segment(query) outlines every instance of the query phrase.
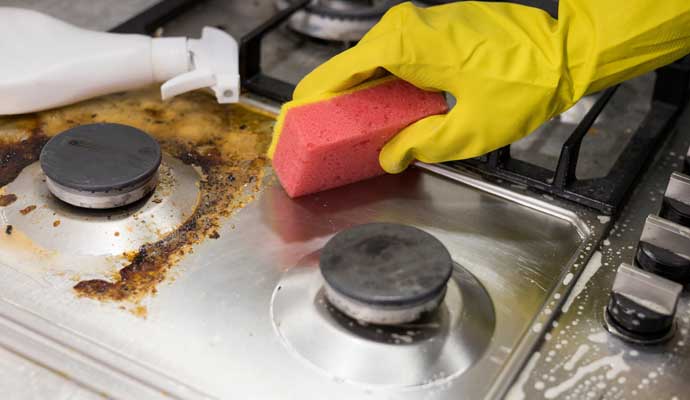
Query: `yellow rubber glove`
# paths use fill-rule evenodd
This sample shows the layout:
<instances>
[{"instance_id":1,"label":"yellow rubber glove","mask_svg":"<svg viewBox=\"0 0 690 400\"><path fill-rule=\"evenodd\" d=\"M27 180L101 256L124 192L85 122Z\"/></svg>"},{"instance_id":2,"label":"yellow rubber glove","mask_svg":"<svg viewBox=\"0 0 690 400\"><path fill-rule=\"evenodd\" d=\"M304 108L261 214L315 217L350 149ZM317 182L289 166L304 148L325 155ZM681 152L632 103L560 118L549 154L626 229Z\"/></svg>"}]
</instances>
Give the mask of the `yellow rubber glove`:
<instances>
[{"instance_id":1,"label":"yellow rubber glove","mask_svg":"<svg viewBox=\"0 0 690 400\"><path fill-rule=\"evenodd\" d=\"M530 133L545 121L569 108L581 97L667 64L690 53L690 0L628 0L560 0L558 21L540 9L508 3L462 2L422 9L407 3L392 8L356 46L336 56L314 70L299 83L294 94L295 103L286 103L276 126L275 142L280 132L282 118L292 104L301 104L325 98L388 72L424 89L450 92L457 100L457 104L448 114L429 117L410 125L389 141L380 154L380 163L388 173L402 172L414 158L426 162L440 162L474 157L506 145Z\"/></svg>"}]
</instances>

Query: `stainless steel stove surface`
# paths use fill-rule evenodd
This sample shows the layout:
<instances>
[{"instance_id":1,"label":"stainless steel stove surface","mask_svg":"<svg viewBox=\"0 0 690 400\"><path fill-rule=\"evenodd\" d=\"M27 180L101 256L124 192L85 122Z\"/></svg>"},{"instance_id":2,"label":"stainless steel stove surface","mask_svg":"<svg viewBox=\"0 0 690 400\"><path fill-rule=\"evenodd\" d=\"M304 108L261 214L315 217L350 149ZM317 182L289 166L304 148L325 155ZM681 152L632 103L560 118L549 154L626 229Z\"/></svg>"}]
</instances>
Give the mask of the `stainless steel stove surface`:
<instances>
[{"instance_id":1,"label":"stainless steel stove surface","mask_svg":"<svg viewBox=\"0 0 690 400\"><path fill-rule=\"evenodd\" d=\"M54 366L79 381L89 382L115 397L151 396L161 391L182 397L241 395L261 398L298 397L302 398L379 396L414 398L430 392L443 399L460 393L473 397L485 396L499 378L507 384L511 370L504 367L539 337L532 320L555 290L562 291L562 280L599 231L596 218L578 216L540 200L516 195L487 186L481 190L470 186L483 184L470 178L467 185L419 169L298 200L289 200L277 184L266 184L258 198L222 224L217 240L203 242L175 266L176 281L159 287L157 294L144 300L149 316L144 320L113 305L74 296L70 271L98 274L96 263L107 264L111 246L119 243L105 223L86 239L82 219L66 221L76 225L62 231L62 237L81 240L82 246L63 246L60 240L46 240L47 231L54 230L40 214L26 227L17 209L36 199L25 196L42 187L40 179L32 178L29 188L23 175L40 177L40 171L30 166L4 190L20 197L2 213L16 227L13 236L22 232L56 254L49 269L40 256L26 257L25 250L4 238L0 285L3 295L4 328L21 336L3 343L45 361L50 352L72 351L71 360ZM312 257L334 233L353 225L369 222L394 222L416 226L434 235L446 246L457 265L454 280L440 312L427 321L407 325L404 329L361 325L328 309L319 292L323 284ZM163 194L161 204L148 203L141 214L155 216L170 200ZM40 213L59 212L46 197L37 197ZM131 215L118 216L121 226ZM101 368L86 368L93 363Z\"/></svg>"},{"instance_id":2,"label":"stainless steel stove surface","mask_svg":"<svg viewBox=\"0 0 690 400\"><path fill-rule=\"evenodd\" d=\"M76 210L50 197L38 163L30 164L0 194L15 193L18 199L0 210L0 222L15 229L14 236L0 233L0 355L17 369L0 378L0 395L31 398L33 389L14 384L28 370L37 378L38 397L89 398L97 394L117 398L191 398L408 399L505 398L514 399L649 398L686 399L690 364L690 298L683 291L675 319L676 333L669 341L653 346L634 345L608 333L602 321L618 264L632 263L646 216L658 211L670 172L681 169L690 139L690 115L687 111L616 219L576 204L499 180L488 180L467 170L419 163L402 174L385 176L303 198L289 200L267 167L258 187L259 191L231 215L221 218L214 236L197 244L174 264L156 293L133 302L100 301L74 295L75 279L102 278L114 272L114 257L173 232L195 211L204 177L198 169L164 151L160 185L149 198L112 214L101 210ZM454 267L440 308L420 320L397 326L372 325L351 319L330 305L318 265L322 247L339 231L370 222L408 224L435 236L450 252ZM649 107L652 75L625 84L616 95L616 106L601 115L583 152L584 164L577 173L590 177L606 173L613 163L596 161L596 157L621 147ZM222 25L238 37L274 13L272 1L240 2L207 1L163 26L165 35L196 35L202 25ZM282 30L266 39L264 69L292 83L341 48ZM586 98L577 107L516 146L515 153L543 166L553 166L566 128L594 103ZM185 116L196 123L220 124L238 112L221 108ZM121 112L107 115L115 121L156 130L154 122ZM164 111L164 105L150 96L136 97L141 103L110 98L116 109L121 102ZM183 125L184 137L193 141L198 133L173 110L161 114ZM242 101L275 112L277 104L248 95ZM16 134L16 120L0 120L0 135ZM100 101L70 108L74 115L87 115ZM193 109L198 96L182 97L185 113ZM55 234L54 217L60 214L62 234ZM66 115L59 110L43 120L54 121ZM27 204L38 206L24 216ZM144 305L148 315L135 314Z\"/></svg>"}]
</instances>

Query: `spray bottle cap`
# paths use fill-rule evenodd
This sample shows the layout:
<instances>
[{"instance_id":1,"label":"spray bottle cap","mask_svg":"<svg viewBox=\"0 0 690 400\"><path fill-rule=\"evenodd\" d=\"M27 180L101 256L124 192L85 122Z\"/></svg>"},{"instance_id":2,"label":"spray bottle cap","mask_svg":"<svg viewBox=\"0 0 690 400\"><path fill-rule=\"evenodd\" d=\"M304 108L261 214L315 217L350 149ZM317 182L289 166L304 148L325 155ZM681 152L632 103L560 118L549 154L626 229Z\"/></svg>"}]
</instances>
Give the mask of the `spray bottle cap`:
<instances>
[{"instance_id":1,"label":"spray bottle cap","mask_svg":"<svg viewBox=\"0 0 690 400\"><path fill-rule=\"evenodd\" d=\"M160 76L166 76L165 70L169 68L180 71L180 54L186 54L187 67L183 70L187 71L168 80L161 86L161 96L165 100L183 93L202 88L210 88L214 93L219 103L233 103L239 101L240 85L240 78L238 68L238 48L236 40L224 31L210 27L203 27L201 39L168 38L153 39L152 54L154 74L158 75L155 71L161 71ZM187 50L180 52L168 47L168 43L178 48L182 43L165 42L169 40L183 40Z\"/></svg>"}]
</instances>

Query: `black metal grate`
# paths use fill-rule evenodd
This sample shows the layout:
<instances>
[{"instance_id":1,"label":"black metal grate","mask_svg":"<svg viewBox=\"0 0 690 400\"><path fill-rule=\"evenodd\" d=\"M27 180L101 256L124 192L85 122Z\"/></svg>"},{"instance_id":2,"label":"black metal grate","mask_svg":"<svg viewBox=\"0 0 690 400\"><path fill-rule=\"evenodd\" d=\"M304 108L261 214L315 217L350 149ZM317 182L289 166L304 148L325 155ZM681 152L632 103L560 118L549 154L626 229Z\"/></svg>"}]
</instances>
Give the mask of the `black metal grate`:
<instances>
[{"instance_id":1,"label":"black metal grate","mask_svg":"<svg viewBox=\"0 0 690 400\"><path fill-rule=\"evenodd\" d=\"M163 0L138 14L110 30L110 32L119 33L153 34L156 29L166 23L172 20L194 6L202 2L204 0Z\"/></svg>"},{"instance_id":2,"label":"black metal grate","mask_svg":"<svg viewBox=\"0 0 690 400\"><path fill-rule=\"evenodd\" d=\"M661 143L687 100L690 81L690 60L684 59L656 70L656 80L650 109L607 175L600 178L578 180L575 173L581 145L585 135L616 91L617 86L606 90L577 126L563 145L555 171L550 170L527 162L512 158L510 154L510 146L493 151L479 158L450 162L446 164L458 168L464 168L494 179L501 179L526 186L562 199L566 199L595 209L607 215L613 215L617 213L637 178L641 175L655 150Z\"/></svg>"},{"instance_id":3,"label":"black metal grate","mask_svg":"<svg viewBox=\"0 0 690 400\"><path fill-rule=\"evenodd\" d=\"M261 64L261 42L266 35L283 24L291 16L295 13L306 8L312 0L293 0L291 6L275 14L268 20L247 34L241 39L240 50L240 72L243 87L251 92L282 103L291 100L295 86L288 82L269 76L262 71ZM542 9L554 17L557 12L558 0L509 0L514 3L518 3ZM450 3L458 0L423 0L422 2L430 5ZM494 1L508 1L508 0L493 0Z\"/></svg>"},{"instance_id":4,"label":"black metal grate","mask_svg":"<svg viewBox=\"0 0 690 400\"><path fill-rule=\"evenodd\" d=\"M451 162L446 164L459 169L473 171L491 179L499 179L511 182L592 208L608 215L614 215L619 210L635 181L642 173L651 156L669 131L688 98L690 82L690 59L686 58L656 71L656 80L650 109L607 176L593 179L578 180L575 173L582 141L598 116L607 105L618 87L613 87L606 90L577 126L562 147L557 166L554 171L511 157L509 145L478 158ZM284 10L277 13L242 38L240 42L240 73L244 90L281 102L290 101L294 88L292 84L267 75L261 70L261 43L265 35L279 27L294 13L306 7L310 0L298 0ZM201 0L164 0L112 30L114 32L151 33L160 25L172 19ZM553 0L549 0L544 3L551 6L557 3ZM529 0L530 5L541 2Z\"/></svg>"},{"instance_id":5,"label":"black metal grate","mask_svg":"<svg viewBox=\"0 0 690 400\"><path fill-rule=\"evenodd\" d=\"M261 43L265 35L282 25L288 18L296 12L306 7L311 0L300 0L284 10L278 12L272 17L247 34L241 39L239 52L240 72L243 88L251 92L282 103L291 100L294 89L294 85L276 78L269 76L262 72L261 65Z\"/></svg>"}]
</instances>

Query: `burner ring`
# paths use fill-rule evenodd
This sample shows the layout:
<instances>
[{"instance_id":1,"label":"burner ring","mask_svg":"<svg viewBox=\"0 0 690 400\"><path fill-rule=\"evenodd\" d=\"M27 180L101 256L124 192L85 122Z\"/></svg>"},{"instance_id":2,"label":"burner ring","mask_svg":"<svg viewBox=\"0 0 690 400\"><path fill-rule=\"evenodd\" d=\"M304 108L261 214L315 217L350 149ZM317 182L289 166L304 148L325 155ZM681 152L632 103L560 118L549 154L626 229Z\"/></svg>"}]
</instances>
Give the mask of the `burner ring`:
<instances>
[{"instance_id":1,"label":"burner ring","mask_svg":"<svg viewBox=\"0 0 690 400\"><path fill-rule=\"evenodd\" d=\"M343 313L356 320L381 325L398 325L417 320L425 313L431 312L437 308L443 300L446 292L445 287L442 291L431 298L421 303L405 307L380 307L355 300L341 294L326 283L324 285L325 295L329 302L336 308Z\"/></svg>"},{"instance_id":2,"label":"burner ring","mask_svg":"<svg viewBox=\"0 0 690 400\"><path fill-rule=\"evenodd\" d=\"M309 254L288 267L275 285L269 309L274 330L289 353L335 379L362 387L374 388L378 387L403 389L460 384L473 381L477 376L464 374L482 359L495 339L496 329L496 314L491 297L479 280L461 265L455 263L443 300L437 309L412 322L393 325L372 324L353 319L336 308L326 296L323 277L318 268L321 250ZM353 356L344 363L342 354Z\"/></svg>"},{"instance_id":3,"label":"burner ring","mask_svg":"<svg viewBox=\"0 0 690 400\"><path fill-rule=\"evenodd\" d=\"M47 178L46 182L51 192L60 199L70 204L80 207L100 209L118 207L130 204L144 197L156 187L159 167L161 162L161 152L159 144L151 137L138 129L125 125L106 123L101 123L74 127L55 136L45 145L40 154L41 167Z\"/></svg>"},{"instance_id":4,"label":"burner ring","mask_svg":"<svg viewBox=\"0 0 690 400\"><path fill-rule=\"evenodd\" d=\"M356 319L379 324L398 324L413 321L423 313L434 310L444 298L447 283L451 276L453 265L451 256L441 242L431 235L414 227L384 223L376 223L357 226L338 233L325 245L320 258L320 269L325 281L325 293L330 302L342 312Z\"/></svg>"}]
</instances>

